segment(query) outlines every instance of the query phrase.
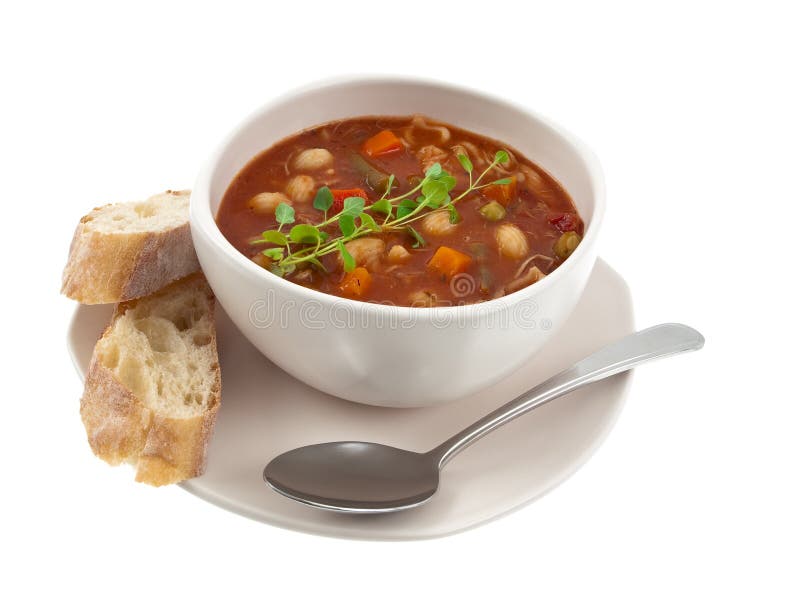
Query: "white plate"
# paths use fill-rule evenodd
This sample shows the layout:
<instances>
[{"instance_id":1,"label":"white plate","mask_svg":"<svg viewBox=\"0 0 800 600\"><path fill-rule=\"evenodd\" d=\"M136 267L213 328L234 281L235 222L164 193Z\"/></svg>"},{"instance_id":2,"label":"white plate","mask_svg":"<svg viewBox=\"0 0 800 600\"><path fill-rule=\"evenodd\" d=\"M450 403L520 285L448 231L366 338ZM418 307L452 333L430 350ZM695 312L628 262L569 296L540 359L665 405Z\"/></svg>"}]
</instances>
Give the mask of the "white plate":
<instances>
[{"instance_id":1,"label":"white plate","mask_svg":"<svg viewBox=\"0 0 800 600\"><path fill-rule=\"evenodd\" d=\"M182 485L187 491L218 506L265 523L321 535L365 539L421 539L455 533L492 520L533 501L569 477L588 459L611 429L622 406L631 376L619 375L573 393L512 422L459 454L443 470L438 494L424 506L400 513L370 516L336 514L301 505L270 491L262 481L262 468L273 456L300 445L337 440L360 440L380 442L412 450L426 451L471 422L599 347L634 330L632 303L625 281L603 261L598 261L579 305L559 334L529 362L503 382L454 404L431 408L395 409L360 405L331 397L299 382L269 362L241 336L223 312L218 310L218 335L223 381L223 400L209 454L207 473ZM111 306L80 306L76 309L67 340L77 371L84 375L94 344L109 320Z\"/></svg>"}]
</instances>

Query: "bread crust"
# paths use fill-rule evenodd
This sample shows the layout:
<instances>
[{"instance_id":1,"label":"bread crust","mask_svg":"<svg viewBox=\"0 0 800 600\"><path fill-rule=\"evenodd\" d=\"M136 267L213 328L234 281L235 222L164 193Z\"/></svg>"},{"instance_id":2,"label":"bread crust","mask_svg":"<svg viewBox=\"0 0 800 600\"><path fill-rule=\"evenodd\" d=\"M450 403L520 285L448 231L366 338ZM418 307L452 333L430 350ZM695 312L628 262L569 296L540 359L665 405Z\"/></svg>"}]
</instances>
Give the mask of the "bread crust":
<instances>
[{"instance_id":1,"label":"bread crust","mask_svg":"<svg viewBox=\"0 0 800 600\"><path fill-rule=\"evenodd\" d=\"M83 217L76 229L70 247L68 262L63 272L61 290L63 294L83 304L98 304L122 302L148 295L181 278L201 269L194 250L188 221L175 228L159 232L111 233L92 231L87 224L92 220L94 213L106 207L99 207ZM168 191L162 196L189 196L190 191Z\"/></svg>"},{"instance_id":2,"label":"bread crust","mask_svg":"<svg viewBox=\"0 0 800 600\"><path fill-rule=\"evenodd\" d=\"M80 405L80 414L86 430L89 443L95 455L113 465L128 462L136 467L136 481L158 486L174 483L201 475L206 468L207 452L220 404L221 380L218 360L213 366L212 398L204 412L192 418L178 418L162 415L148 407L121 382L112 370L103 365L96 345L86 377L84 393ZM178 286L196 278L202 279L210 302L211 343L215 357L217 352L214 316L214 298L202 275L197 274L171 285ZM110 334L116 321L136 304L135 300L117 306L108 327L101 338Z\"/></svg>"}]
</instances>

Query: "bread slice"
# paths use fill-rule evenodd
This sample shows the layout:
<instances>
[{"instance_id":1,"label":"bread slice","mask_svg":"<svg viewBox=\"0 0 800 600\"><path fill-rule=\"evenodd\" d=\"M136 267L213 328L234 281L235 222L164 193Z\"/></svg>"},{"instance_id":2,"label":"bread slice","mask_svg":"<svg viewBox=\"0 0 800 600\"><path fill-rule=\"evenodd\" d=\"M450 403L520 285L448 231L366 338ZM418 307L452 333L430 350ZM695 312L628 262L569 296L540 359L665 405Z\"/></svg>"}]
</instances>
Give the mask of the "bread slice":
<instances>
[{"instance_id":1,"label":"bread slice","mask_svg":"<svg viewBox=\"0 0 800 600\"><path fill-rule=\"evenodd\" d=\"M91 448L97 456L112 464L128 462L136 466L136 480L157 486L176 482L202 474L205 468L206 452L220 403L221 380L217 354L213 295L203 276L196 274L174 283L150 296L118 305L109 326L96 344L86 378L80 411Z\"/></svg>"},{"instance_id":2,"label":"bread slice","mask_svg":"<svg viewBox=\"0 0 800 600\"><path fill-rule=\"evenodd\" d=\"M188 217L189 190L169 191L140 202L114 204L97 208L82 218L74 234L62 280L62 293L84 304L116 303L148 295L170 283L200 269L191 239Z\"/></svg>"}]
</instances>

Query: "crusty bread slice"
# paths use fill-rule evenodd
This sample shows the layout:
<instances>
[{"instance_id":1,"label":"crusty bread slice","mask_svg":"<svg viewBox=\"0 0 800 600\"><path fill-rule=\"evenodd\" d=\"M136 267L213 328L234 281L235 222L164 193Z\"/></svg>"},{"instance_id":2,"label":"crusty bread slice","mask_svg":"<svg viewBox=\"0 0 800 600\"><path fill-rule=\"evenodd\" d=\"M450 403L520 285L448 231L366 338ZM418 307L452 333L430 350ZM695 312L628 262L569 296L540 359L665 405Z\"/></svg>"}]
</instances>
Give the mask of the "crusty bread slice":
<instances>
[{"instance_id":1,"label":"crusty bread slice","mask_svg":"<svg viewBox=\"0 0 800 600\"><path fill-rule=\"evenodd\" d=\"M213 295L203 276L196 274L174 283L150 296L118 305L109 326L96 345L87 375L80 410L91 448L97 456L112 464L128 462L136 466L136 480L158 486L201 475L205 468L206 452L220 403L221 380L216 345Z\"/></svg>"},{"instance_id":2,"label":"crusty bread slice","mask_svg":"<svg viewBox=\"0 0 800 600\"><path fill-rule=\"evenodd\" d=\"M116 303L148 295L175 281L200 269L191 239L188 221L189 190L169 191L141 202L121 203L96 208L80 220L71 244L69 258L62 277L62 293L84 304Z\"/></svg>"}]
</instances>

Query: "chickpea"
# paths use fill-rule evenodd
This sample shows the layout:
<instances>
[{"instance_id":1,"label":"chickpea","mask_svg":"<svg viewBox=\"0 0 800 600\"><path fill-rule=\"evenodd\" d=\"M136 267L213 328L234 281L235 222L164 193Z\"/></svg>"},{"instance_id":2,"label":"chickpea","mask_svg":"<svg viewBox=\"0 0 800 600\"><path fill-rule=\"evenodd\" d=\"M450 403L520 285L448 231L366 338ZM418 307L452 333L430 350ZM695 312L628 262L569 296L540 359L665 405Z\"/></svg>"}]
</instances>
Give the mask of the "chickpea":
<instances>
[{"instance_id":1,"label":"chickpea","mask_svg":"<svg viewBox=\"0 0 800 600\"><path fill-rule=\"evenodd\" d=\"M385 242L379 238L371 237L364 237L349 241L344 246L353 258L357 266L364 266L370 271L376 271L380 265L380 261L385 251Z\"/></svg>"},{"instance_id":2,"label":"chickpea","mask_svg":"<svg viewBox=\"0 0 800 600\"><path fill-rule=\"evenodd\" d=\"M507 258L518 260L526 256L529 252L529 244L525 235L515 224L506 223L499 226L495 231L495 239L500 253Z\"/></svg>"},{"instance_id":3,"label":"chickpea","mask_svg":"<svg viewBox=\"0 0 800 600\"><path fill-rule=\"evenodd\" d=\"M554 245L554 252L559 258L563 259L567 258L574 252L581 240L581 236L572 230L561 235Z\"/></svg>"},{"instance_id":4,"label":"chickpea","mask_svg":"<svg viewBox=\"0 0 800 600\"><path fill-rule=\"evenodd\" d=\"M300 203L307 203L312 199L315 193L315 182L313 178L307 175L299 175L292 178L288 183L286 188L286 192L291 199Z\"/></svg>"},{"instance_id":5,"label":"chickpea","mask_svg":"<svg viewBox=\"0 0 800 600\"><path fill-rule=\"evenodd\" d=\"M429 235L436 236L443 236L451 233L457 228L457 224L450 223L450 216L448 212L444 210L437 210L429 214L422 220L421 225L423 231Z\"/></svg>"},{"instance_id":6,"label":"chickpea","mask_svg":"<svg viewBox=\"0 0 800 600\"><path fill-rule=\"evenodd\" d=\"M285 203L291 205L291 202L285 194L278 192L264 192L254 195L248 202L248 206L257 213L268 214L274 214L277 207L280 203Z\"/></svg>"},{"instance_id":7,"label":"chickpea","mask_svg":"<svg viewBox=\"0 0 800 600\"><path fill-rule=\"evenodd\" d=\"M303 171L315 171L331 167L333 166L334 158L331 152L323 148L314 148L304 150L295 157L293 161L293 165L296 170Z\"/></svg>"},{"instance_id":8,"label":"chickpea","mask_svg":"<svg viewBox=\"0 0 800 600\"><path fill-rule=\"evenodd\" d=\"M389 262L396 264L402 263L409 259L411 255L405 247L401 245L395 245L389 250L388 254L388 258Z\"/></svg>"}]
</instances>

